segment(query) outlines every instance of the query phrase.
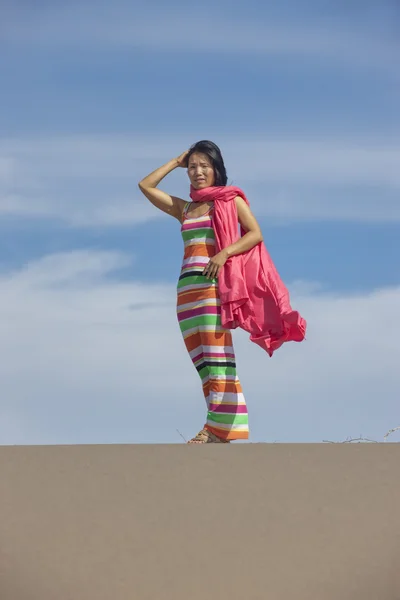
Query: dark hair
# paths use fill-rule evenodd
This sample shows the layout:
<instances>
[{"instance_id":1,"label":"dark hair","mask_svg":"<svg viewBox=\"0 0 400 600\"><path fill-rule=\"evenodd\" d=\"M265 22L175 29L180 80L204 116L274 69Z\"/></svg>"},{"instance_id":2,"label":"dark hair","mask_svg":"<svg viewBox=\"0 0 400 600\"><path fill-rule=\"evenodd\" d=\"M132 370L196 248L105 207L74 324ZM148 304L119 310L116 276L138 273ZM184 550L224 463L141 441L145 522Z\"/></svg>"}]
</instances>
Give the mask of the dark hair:
<instances>
[{"instance_id":1,"label":"dark hair","mask_svg":"<svg viewBox=\"0 0 400 600\"><path fill-rule=\"evenodd\" d=\"M197 152L205 154L209 158L214 169L215 179L215 186L227 186L227 175L226 170L221 152L218 146L213 142L206 140L198 141L190 147L187 159L188 163L192 154Z\"/></svg>"}]
</instances>

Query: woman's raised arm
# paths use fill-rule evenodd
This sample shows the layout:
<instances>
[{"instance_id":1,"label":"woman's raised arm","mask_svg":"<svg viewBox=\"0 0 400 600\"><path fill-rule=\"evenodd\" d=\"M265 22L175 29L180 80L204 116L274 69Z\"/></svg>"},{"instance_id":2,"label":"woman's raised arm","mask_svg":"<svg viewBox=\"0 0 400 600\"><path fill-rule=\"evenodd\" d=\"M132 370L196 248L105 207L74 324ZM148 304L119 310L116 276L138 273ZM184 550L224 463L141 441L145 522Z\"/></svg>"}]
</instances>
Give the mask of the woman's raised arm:
<instances>
[{"instance_id":1,"label":"woman's raised arm","mask_svg":"<svg viewBox=\"0 0 400 600\"><path fill-rule=\"evenodd\" d=\"M141 180L138 185L141 191L152 204L164 212L180 220L183 209L186 203L183 199L171 195L157 188L158 184L171 172L178 167L186 168L187 164L187 150L178 157L171 160L154 171Z\"/></svg>"}]
</instances>

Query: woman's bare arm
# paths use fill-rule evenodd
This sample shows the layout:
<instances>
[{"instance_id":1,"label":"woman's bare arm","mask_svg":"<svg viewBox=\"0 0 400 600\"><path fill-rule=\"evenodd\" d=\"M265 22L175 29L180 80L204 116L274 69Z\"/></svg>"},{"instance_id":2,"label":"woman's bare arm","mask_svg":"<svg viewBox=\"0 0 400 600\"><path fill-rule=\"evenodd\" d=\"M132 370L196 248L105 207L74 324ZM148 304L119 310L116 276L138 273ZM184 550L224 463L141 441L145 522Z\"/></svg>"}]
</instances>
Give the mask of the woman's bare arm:
<instances>
[{"instance_id":1,"label":"woman's bare arm","mask_svg":"<svg viewBox=\"0 0 400 600\"><path fill-rule=\"evenodd\" d=\"M178 167L185 167L186 163L187 151L178 157L171 160L154 171L141 180L138 185L141 191L152 204L164 212L180 220L183 209L186 203L183 199L171 195L157 188L158 184L171 172Z\"/></svg>"},{"instance_id":2,"label":"woman's bare arm","mask_svg":"<svg viewBox=\"0 0 400 600\"><path fill-rule=\"evenodd\" d=\"M246 232L237 242L224 249L228 258L235 255L240 254L249 250L263 240L263 237L258 223L251 210L242 197L237 196L235 199L238 215L238 219L240 224Z\"/></svg>"},{"instance_id":3,"label":"woman's bare arm","mask_svg":"<svg viewBox=\"0 0 400 600\"><path fill-rule=\"evenodd\" d=\"M240 224L246 232L238 241L224 248L213 257L212 257L202 273L209 279L217 277L221 269L229 258L236 255L244 253L263 241L263 237L257 221L248 205L241 197L237 196L235 200L238 216L238 220Z\"/></svg>"}]
</instances>

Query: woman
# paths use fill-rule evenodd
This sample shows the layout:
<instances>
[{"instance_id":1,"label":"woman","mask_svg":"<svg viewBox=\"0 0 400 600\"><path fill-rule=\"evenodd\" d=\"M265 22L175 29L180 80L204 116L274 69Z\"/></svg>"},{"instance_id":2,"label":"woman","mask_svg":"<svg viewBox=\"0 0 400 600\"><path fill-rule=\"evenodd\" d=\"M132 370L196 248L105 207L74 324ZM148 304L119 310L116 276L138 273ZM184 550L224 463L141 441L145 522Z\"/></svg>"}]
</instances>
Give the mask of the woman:
<instances>
[{"instance_id":1,"label":"woman","mask_svg":"<svg viewBox=\"0 0 400 600\"><path fill-rule=\"evenodd\" d=\"M180 221L184 247L184 254L177 292L177 314L186 347L201 379L208 412L205 427L188 443L225 443L238 439L248 439L249 433L247 407L236 371L235 357L230 330L239 326L250 333L250 339L266 350L270 356L284 341L304 339L306 323L290 306L288 293L277 272L264 245L260 228L249 207L248 200L241 189L227 185L227 175L220 149L211 141L200 141L176 158L155 170L139 183L139 188L153 205ZM191 203L157 189L158 185L165 176L178 167L186 168L189 175ZM238 232L238 223L241 228L241 237Z\"/></svg>"}]
</instances>

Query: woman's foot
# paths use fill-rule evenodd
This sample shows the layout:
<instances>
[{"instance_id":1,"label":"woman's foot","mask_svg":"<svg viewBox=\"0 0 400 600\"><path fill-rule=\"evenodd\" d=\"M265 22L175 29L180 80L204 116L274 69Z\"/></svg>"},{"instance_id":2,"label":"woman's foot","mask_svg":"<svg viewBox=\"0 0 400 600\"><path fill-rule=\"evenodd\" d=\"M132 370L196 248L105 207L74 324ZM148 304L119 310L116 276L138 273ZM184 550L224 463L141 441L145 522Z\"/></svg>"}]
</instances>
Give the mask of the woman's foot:
<instances>
[{"instance_id":1,"label":"woman's foot","mask_svg":"<svg viewBox=\"0 0 400 600\"><path fill-rule=\"evenodd\" d=\"M202 429L196 436L187 442L189 444L193 444L216 443L229 443L229 440L225 440L220 438L213 433L206 429Z\"/></svg>"}]
</instances>

